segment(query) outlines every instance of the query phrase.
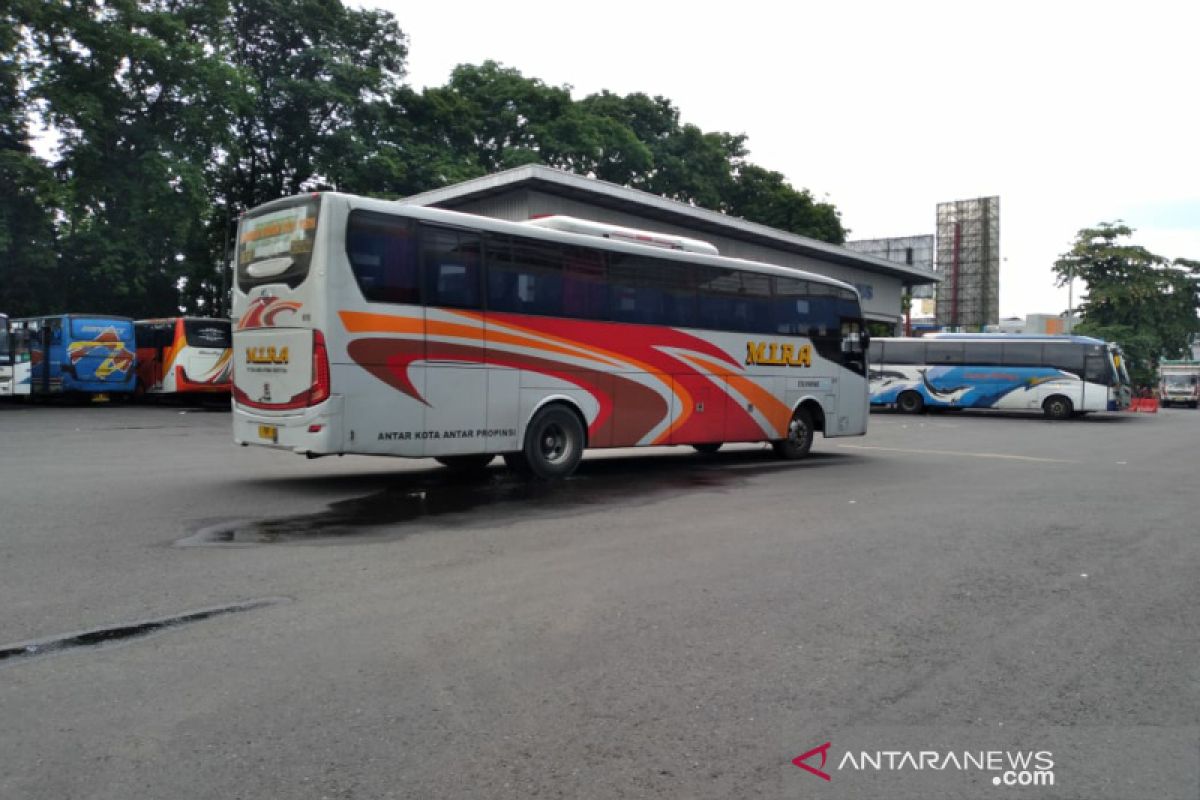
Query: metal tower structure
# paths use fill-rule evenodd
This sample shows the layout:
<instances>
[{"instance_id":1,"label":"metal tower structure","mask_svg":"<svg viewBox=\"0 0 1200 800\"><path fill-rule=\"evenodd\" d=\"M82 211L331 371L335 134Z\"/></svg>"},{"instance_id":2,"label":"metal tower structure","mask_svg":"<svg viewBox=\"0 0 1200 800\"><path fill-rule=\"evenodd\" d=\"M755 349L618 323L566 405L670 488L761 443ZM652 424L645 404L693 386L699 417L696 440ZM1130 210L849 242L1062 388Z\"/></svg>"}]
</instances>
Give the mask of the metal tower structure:
<instances>
[{"instance_id":1,"label":"metal tower structure","mask_svg":"<svg viewBox=\"0 0 1200 800\"><path fill-rule=\"evenodd\" d=\"M985 197L975 199L940 203L937 207L937 270L944 278L937 291L936 311L937 321L941 326L969 331L982 331L986 325L996 325L999 321L999 197Z\"/></svg>"}]
</instances>

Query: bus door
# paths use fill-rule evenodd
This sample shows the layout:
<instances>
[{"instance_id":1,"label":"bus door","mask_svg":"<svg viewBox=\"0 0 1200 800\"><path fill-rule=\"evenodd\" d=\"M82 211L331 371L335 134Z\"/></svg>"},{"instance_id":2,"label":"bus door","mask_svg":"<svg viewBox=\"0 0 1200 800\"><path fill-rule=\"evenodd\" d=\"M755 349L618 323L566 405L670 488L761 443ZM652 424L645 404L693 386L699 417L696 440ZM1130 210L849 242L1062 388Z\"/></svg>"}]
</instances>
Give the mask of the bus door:
<instances>
[{"instance_id":1,"label":"bus door","mask_svg":"<svg viewBox=\"0 0 1200 800\"><path fill-rule=\"evenodd\" d=\"M32 367L31 360L30 331L25 328L13 330L12 343L12 385L14 395L30 395L32 386L31 371Z\"/></svg>"},{"instance_id":2,"label":"bus door","mask_svg":"<svg viewBox=\"0 0 1200 800\"><path fill-rule=\"evenodd\" d=\"M152 363L150 373L153 389L162 391L165 377L166 365L166 349L174 345L176 324L173 320L170 324L156 324L152 329Z\"/></svg>"},{"instance_id":3,"label":"bus door","mask_svg":"<svg viewBox=\"0 0 1200 800\"><path fill-rule=\"evenodd\" d=\"M837 409L838 419L833 429L837 434L860 433L865 429L868 399L867 385L867 363L865 322L860 318L840 317L840 345L841 363L844 368L838 376Z\"/></svg>"},{"instance_id":4,"label":"bus door","mask_svg":"<svg viewBox=\"0 0 1200 800\"><path fill-rule=\"evenodd\" d=\"M135 326L135 338L137 354L137 374L144 390L149 391L161 390L163 380L164 336L162 323L140 323Z\"/></svg>"},{"instance_id":5,"label":"bus door","mask_svg":"<svg viewBox=\"0 0 1200 800\"><path fill-rule=\"evenodd\" d=\"M1081 410L1106 409L1110 392L1115 400L1118 394L1108 388L1117 382L1113 370L1111 359L1107 351L1098 347L1089 347L1086 352L1081 387ZM1098 393L1103 393L1102 397L1091 396Z\"/></svg>"},{"instance_id":6,"label":"bus door","mask_svg":"<svg viewBox=\"0 0 1200 800\"><path fill-rule=\"evenodd\" d=\"M41 393L49 393L51 389L52 373L57 372L54 368L61 357L56 349L55 339L57 334L59 350L61 350L61 320L43 320L37 333L41 355L39 380Z\"/></svg>"}]
</instances>

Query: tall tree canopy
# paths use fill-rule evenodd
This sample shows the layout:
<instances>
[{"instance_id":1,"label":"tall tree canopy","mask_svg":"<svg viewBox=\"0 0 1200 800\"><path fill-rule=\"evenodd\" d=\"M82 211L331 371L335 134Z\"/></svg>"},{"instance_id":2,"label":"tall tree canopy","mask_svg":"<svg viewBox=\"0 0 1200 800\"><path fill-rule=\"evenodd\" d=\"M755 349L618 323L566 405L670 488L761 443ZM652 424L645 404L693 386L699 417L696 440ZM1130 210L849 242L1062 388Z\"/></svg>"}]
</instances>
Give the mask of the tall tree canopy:
<instances>
[{"instance_id":1,"label":"tall tree canopy","mask_svg":"<svg viewBox=\"0 0 1200 800\"><path fill-rule=\"evenodd\" d=\"M59 284L54 216L59 185L48 165L34 154L30 144L28 121L31 111L28 94L23 87L29 68L30 53L22 34L22 19L27 9L15 4L0 12L0 188L0 251L0 310L18 314L35 311Z\"/></svg>"},{"instance_id":2,"label":"tall tree canopy","mask_svg":"<svg viewBox=\"0 0 1200 800\"><path fill-rule=\"evenodd\" d=\"M1185 353L1190 335L1200 330L1197 309L1200 304L1200 262L1181 259L1171 262L1127 241L1135 231L1122 223L1101 223L1097 227L1080 230L1072 247L1055 262L1054 269L1059 287L1076 278L1082 279L1087 287L1086 299L1080 306L1081 322L1075 332L1119 342L1132 363L1132 379L1139 384L1151 384L1160 357L1177 358Z\"/></svg>"},{"instance_id":3,"label":"tall tree canopy","mask_svg":"<svg viewBox=\"0 0 1200 800\"><path fill-rule=\"evenodd\" d=\"M445 85L417 91L403 84L408 43L397 21L388 12L348 8L342 0L11 0L0 13L0 179L14 190L0 197L0 309L17 314L87 309L136 316L222 309L231 226L242 211L279 196L326 188L385 197L401 197L514 166L538 162L840 244L846 236L836 208L790 186L782 174L749 163L745 135L704 131L684 121L668 98L601 92L575 101L569 86L552 86L491 61L456 68ZM57 155L47 165L30 148L29 121L36 116L57 134Z\"/></svg>"}]
</instances>

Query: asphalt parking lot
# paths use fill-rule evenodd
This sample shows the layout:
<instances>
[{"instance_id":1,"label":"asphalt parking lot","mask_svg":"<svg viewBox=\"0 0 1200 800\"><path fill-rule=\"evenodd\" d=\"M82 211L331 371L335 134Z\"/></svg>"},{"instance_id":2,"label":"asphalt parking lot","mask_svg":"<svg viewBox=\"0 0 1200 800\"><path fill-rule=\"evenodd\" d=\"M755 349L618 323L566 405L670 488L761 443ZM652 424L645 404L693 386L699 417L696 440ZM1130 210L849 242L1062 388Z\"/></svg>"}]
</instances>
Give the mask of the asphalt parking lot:
<instances>
[{"instance_id":1,"label":"asphalt parking lot","mask_svg":"<svg viewBox=\"0 0 1200 800\"><path fill-rule=\"evenodd\" d=\"M0 413L0 668L0 798L774 797L907 796L906 774L852 774L832 757L847 747L924 750L948 747L1054 749L1055 789L993 787L990 773L925 773L919 797L1200 797L1200 506L1196 498L1200 413L1185 409L1063 422L967 413L914 417L874 414L867 438L818 440L810 460L782 464L752 445L705 457L678 448L589 454L576 477L553 487L518 482L497 462L482 479L456 479L433 462L347 457L315 460L231 444L228 412L174 407L1 407ZM788 761L827 740L833 743L827 782Z\"/></svg>"}]
</instances>

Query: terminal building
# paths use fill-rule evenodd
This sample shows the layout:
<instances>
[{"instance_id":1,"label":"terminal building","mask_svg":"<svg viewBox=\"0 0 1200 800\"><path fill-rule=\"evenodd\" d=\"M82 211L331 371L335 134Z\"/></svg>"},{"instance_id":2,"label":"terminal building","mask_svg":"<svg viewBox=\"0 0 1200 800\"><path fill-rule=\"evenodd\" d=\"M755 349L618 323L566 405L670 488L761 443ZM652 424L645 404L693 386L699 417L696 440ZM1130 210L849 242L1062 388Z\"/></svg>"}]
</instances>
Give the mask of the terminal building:
<instances>
[{"instance_id":1,"label":"terminal building","mask_svg":"<svg viewBox=\"0 0 1200 800\"><path fill-rule=\"evenodd\" d=\"M527 165L406 198L403 203L429 206L512 221L524 221L552 215L561 215L707 241L716 247L722 256L759 261L825 275L850 283L858 289L865 318L891 333L899 331L902 323L901 296L905 289L934 285L940 278L926 264L898 262L780 230L622 186L539 165Z\"/></svg>"}]
</instances>

